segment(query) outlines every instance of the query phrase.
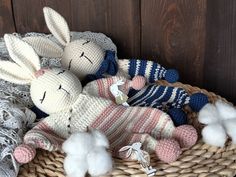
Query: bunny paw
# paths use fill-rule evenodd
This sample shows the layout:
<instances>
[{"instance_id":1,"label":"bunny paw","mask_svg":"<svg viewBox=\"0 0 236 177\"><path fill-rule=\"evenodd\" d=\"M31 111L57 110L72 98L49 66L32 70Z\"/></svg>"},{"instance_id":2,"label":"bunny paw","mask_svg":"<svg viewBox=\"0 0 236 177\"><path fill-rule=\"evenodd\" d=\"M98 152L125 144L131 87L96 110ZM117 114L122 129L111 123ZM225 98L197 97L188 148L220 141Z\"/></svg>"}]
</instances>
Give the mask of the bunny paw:
<instances>
[{"instance_id":1,"label":"bunny paw","mask_svg":"<svg viewBox=\"0 0 236 177\"><path fill-rule=\"evenodd\" d=\"M35 157L36 153L35 147L34 149L32 146L24 144L23 144L17 147L16 148L14 151L14 156L16 160L20 163L24 164L29 162Z\"/></svg>"},{"instance_id":2,"label":"bunny paw","mask_svg":"<svg viewBox=\"0 0 236 177\"><path fill-rule=\"evenodd\" d=\"M156 153L160 160L161 160L168 163L175 161L179 156L182 152L180 147L177 141L176 141L172 139L163 139L165 140L160 140L158 141L158 145L156 147Z\"/></svg>"}]
</instances>

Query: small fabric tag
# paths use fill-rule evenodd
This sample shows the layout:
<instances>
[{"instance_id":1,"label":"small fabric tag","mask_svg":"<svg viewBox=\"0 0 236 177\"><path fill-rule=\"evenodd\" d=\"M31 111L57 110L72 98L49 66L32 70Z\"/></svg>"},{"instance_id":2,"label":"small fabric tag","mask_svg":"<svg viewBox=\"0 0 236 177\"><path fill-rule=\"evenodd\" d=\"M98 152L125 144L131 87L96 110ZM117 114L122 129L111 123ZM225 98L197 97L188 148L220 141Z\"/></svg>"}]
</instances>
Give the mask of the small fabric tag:
<instances>
[{"instance_id":1,"label":"small fabric tag","mask_svg":"<svg viewBox=\"0 0 236 177\"><path fill-rule=\"evenodd\" d=\"M121 105L120 104L124 106L129 106L128 102L127 104L128 96L121 91L119 90L119 86L123 85L125 83L121 80L118 80L118 81L110 86L110 91L115 98L116 104L117 104Z\"/></svg>"},{"instance_id":2,"label":"small fabric tag","mask_svg":"<svg viewBox=\"0 0 236 177\"><path fill-rule=\"evenodd\" d=\"M153 166L150 166L150 158L149 154L145 151L141 150L142 143L138 142L134 143L130 146L125 146L120 149L119 152L122 152L127 151L126 158L129 158L133 152L135 154L136 158L141 165L142 167L145 171L148 176L154 176L157 170L151 167Z\"/></svg>"}]
</instances>

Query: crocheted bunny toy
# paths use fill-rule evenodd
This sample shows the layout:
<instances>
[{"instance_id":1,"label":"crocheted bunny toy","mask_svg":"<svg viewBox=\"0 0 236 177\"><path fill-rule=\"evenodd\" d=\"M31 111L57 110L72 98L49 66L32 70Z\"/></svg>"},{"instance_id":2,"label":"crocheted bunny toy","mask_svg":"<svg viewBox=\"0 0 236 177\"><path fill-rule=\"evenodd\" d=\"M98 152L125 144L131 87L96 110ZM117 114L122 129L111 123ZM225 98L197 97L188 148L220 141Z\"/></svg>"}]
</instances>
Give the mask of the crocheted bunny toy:
<instances>
[{"instance_id":1,"label":"crocheted bunny toy","mask_svg":"<svg viewBox=\"0 0 236 177\"><path fill-rule=\"evenodd\" d=\"M112 92L109 88L116 86L117 88L117 83L120 83L121 80L123 84L119 84L118 88L120 92L121 92L128 97L123 101L126 101L129 105L133 106L150 107L161 109L167 112L171 117L176 127L187 123L187 115L182 109L185 105L189 105L192 109L192 110L197 112L201 110L201 108L207 104L208 100L207 96L202 93L197 93L190 95L182 88L153 84L145 86L145 78L141 76L135 76L132 81L122 76L114 76L112 77L104 78L96 80L91 82L86 85L86 92L91 95L98 96L112 100L118 104L117 98Z\"/></svg>"},{"instance_id":2,"label":"crocheted bunny toy","mask_svg":"<svg viewBox=\"0 0 236 177\"><path fill-rule=\"evenodd\" d=\"M44 37L26 37L24 40L26 41L34 48L38 55L46 57L61 57L62 66L67 69L72 71L80 80L94 80L102 77L104 74L115 75L117 74L118 70L133 78L136 75L141 75L146 77L148 82L154 82L157 80L165 78L169 82L175 82L178 80L179 76L177 71L173 69L167 70L159 64L151 61L133 59L129 60L129 59L116 60L114 52L110 51L105 51L98 45L88 40L83 40L85 39L71 41L70 35L70 31L67 23L65 19L58 13L52 9L48 7L44 7L43 11L46 23L48 28L61 45L61 46Z\"/></svg>"},{"instance_id":3,"label":"crocheted bunny toy","mask_svg":"<svg viewBox=\"0 0 236 177\"><path fill-rule=\"evenodd\" d=\"M39 62L39 58L31 46L12 35L6 35L4 36L10 57L16 62L0 61L0 77L8 81L20 84L30 84L30 93L33 101L36 106L49 115L38 124L24 136L24 143L16 148L14 152L14 156L19 163L26 163L32 160L36 153L35 149L39 148L51 151L59 150L63 141L73 133L86 131L87 127L95 128L103 132L108 138L113 155L119 156L118 150L124 146L139 141L143 143L143 147L149 152L155 152L160 159L166 162L171 162L177 159L181 152L181 148L188 148L195 144L197 140L197 132L192 126L188 125L181 126L176 128L168 115L157 109L151 108L129 107L120 106L115 104L110 100L90 95L83 92L79 79L69 71L58 68L48 69L41 69Z\"/></svg>"}]
</instances>

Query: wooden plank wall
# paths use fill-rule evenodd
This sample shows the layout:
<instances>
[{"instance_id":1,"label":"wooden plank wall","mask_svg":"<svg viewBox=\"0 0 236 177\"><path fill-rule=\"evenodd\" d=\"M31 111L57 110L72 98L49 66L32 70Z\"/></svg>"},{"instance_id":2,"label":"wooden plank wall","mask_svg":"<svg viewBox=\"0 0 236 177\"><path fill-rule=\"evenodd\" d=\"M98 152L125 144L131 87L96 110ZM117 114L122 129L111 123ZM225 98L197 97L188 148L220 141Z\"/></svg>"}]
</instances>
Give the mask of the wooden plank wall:
<instances>
[{"instance_id":1,"label":"wooden plank wall","mask_svg":"<svg viewBox=\"0 0 236 177\"><path fill-rule=\"evenodd\" d=\"M137 57L157 61L167 67L177 68L181 75L181 82L201 87L217 93L236 103L236 41L236 1L232 0L223 1L221 0L195 0L197 1L184 0L86 0L0 0L0 36L7 32L9 33L15 31L21 33L33 31L38 32L48 32L43 18L42 9L45 5L53 8L63 15L69 24L71 30L78 31L84 31L88 30L96 32L102 32L111 37L114 42L118 47L118 55L120 58Z\"/></svg>"}]
</instances>

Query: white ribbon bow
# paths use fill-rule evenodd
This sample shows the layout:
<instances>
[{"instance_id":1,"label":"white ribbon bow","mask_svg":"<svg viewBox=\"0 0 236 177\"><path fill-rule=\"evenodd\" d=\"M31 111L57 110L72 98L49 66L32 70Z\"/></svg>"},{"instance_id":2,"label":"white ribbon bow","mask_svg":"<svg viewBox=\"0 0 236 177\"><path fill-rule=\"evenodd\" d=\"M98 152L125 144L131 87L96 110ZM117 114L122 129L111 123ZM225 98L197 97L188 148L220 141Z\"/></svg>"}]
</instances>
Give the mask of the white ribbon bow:
<instances>
[{"instance_id":1,"label":"white ribbon bow","mask_svg":"<svg viewBox=\"0 0 236 177\"><path fill-rule=\"evenodd\" d=\"M141 165L143 169L144 169L148 176L152 176L155 175L156 169L153 169L149 162L144 158L144 155L141 149L142 144L140 142L136 142L131 145L122 147L119 151L120 152L128 151L126 155L126 158L130 157L132 153L133 152L134 152L138 161Z\"/></svg>"}]
</instances>

